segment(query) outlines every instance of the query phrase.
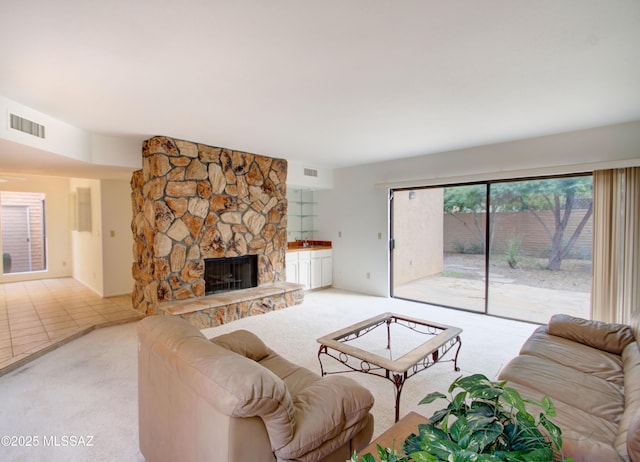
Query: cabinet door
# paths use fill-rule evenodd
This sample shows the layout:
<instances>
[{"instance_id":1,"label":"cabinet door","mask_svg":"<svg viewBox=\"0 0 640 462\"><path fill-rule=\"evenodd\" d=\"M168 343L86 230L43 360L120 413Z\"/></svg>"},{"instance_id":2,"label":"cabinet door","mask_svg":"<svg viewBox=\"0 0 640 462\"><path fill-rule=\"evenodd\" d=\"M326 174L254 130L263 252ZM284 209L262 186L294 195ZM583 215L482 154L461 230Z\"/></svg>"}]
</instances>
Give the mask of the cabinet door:
<instances>
[{"instance_id":1,"label":"cabinet door","mask_svg":"<svg viewBox=\"0 0 640 462\"><path fill-rule=\"evenodd\" d=\"M286 271L286 282L298 283L298 257L297 253L293 252L287 252L285 257Z\"/></svg>"},{"instance_id":2,"label":"cabinet door","mask_svg":"<svg viewBox=\"0 0 640 462\"><path fill-rule=\"evenodd\" d=\"M330 286L332 285L332 274L333 270L332 265L332 256L322 258L321 270L322 272L322 281L321 283L323 287Z\"/></svg>"},{"instance_id":3,"label":"cabinet door","mask_svg":"<svg viewBox=\"0 0 640 462\"><path fill-rule=\"evenodd\" d=\"M311 266L310 251L302 251L298 253L298 283L303 285L305 290L310 289L311 283Z\"/></svg>"},{"instance_id":4,"label":"cabinet door","mask_svg":"<svg viewBox=\"0 0 640 462\"><path fill-rule=\"evenodd\" d=\"M323 259L319 258L311 258L311 288L313 289L318 288L323 286L323 281L322 275L323 277L322 263Z\"/></svg>"},{"instance_id":5,"label":"cabinet door","mask_svg":"<svg viewBox=\"0 0 640 462\"><path fill-rule=\"evenodd\" d=\"M286 264L286 280L287 282L298 283L298 263L297 259L292 261L287 261Z\"/></svg>"}]
</instances>

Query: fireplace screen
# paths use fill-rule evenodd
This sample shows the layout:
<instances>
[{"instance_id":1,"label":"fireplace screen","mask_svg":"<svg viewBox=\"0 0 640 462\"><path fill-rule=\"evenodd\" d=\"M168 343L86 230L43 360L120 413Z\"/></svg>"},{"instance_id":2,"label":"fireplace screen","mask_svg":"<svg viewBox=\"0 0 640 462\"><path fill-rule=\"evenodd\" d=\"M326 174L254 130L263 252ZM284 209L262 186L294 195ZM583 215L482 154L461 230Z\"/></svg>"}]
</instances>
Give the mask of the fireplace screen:
<instances>
[{"instance_id":1,"label":"fireplace screen","mask_svg":"<svg viewBox=\"0 0 640 462\"><path fill-rule=\"evenodd\" d=\"M211 259L205 259L205 291L207 295L241 289L249 288L257 286L257 255L246 255L238 257Z\"/></svg>"}]
</instances>

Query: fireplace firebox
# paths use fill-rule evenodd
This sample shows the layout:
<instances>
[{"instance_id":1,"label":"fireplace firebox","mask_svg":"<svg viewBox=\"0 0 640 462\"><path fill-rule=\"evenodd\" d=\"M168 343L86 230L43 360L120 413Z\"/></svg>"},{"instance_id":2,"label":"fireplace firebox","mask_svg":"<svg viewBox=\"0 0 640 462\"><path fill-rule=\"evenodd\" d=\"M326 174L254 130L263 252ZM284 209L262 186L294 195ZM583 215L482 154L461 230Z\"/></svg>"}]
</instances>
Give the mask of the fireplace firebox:
<instances>
[{"instance_id":1,"label":"fireplace firebox","mask_svg":"<svg viewBox=\"0 0 640 462\"><path fill-rule=\"evenodd\" d=\"M243 289L257 287L258 274L257 267L257 255L246 255L237 257L204 259L205 271L204 277L205 281L205 291L206 295Z\"/></svg>"}]
</instances>

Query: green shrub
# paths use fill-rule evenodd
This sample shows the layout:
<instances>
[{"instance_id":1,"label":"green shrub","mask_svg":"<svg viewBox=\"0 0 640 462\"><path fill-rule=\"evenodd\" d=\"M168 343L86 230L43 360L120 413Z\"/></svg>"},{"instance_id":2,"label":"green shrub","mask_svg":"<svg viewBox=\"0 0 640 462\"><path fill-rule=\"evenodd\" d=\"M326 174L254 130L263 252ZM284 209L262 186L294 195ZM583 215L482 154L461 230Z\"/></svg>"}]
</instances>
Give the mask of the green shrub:
<instances>
[{"instance_id":1,"label":"green shrub","mask_svg":"<svg viewBox=\"0 0 640 462\"><path fill-rule=\"evenodd\" d=\"M459 239L455 239L452 244L453 251L456 253L464 253L465 251L465 244L461 241Z\"/></svg>"},{"instance_id":2,"label":"green shrub","mask_svg":"<svg viewBox=\"0 0 640 462\"><path fill-rule=\"evenodd\" d=\"M508 263L511 268L515 269L519 267L520 257L521 238L512 235L509 239L507 245L507 252L506 254Z\"/></svg>"}]
</instances>

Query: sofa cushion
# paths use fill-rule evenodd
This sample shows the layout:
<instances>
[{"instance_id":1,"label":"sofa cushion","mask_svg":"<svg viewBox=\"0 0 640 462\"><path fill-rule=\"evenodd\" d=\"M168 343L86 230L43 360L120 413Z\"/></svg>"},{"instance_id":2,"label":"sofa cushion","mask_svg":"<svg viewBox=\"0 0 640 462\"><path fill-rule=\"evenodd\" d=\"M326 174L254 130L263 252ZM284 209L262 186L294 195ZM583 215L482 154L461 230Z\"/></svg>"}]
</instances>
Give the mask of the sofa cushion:
<instances>
[{"instance_id":1,"label":"sofa cushion","mask_svg":"<svg viewBox=\"0 0 640 462\"><path fill-rule=\"evenodd\" d=\"M632 460L640 461L640 349L637 342L634 342L627 346L623 352L622 357L624 363L625 377L624 381L625 401L625 409L621 419L615 444L616 449L622 454L628 453Z\"/></svg>"},{"instance_id":2,"label":"sofa cushion","mask_svg":"<svg viewBox=\"0 0 640 462\"><path fill-rule=\"evenodd\" d=\"M296 423L294 437L283 447L274 447L278 460L320 460L324 456L342 445L363 428L367 421L366 417L374 401L370 392L348 377L340 376L329 376L323 377L309 370L296 365L273 352L259 363L271 371L285 383L293 402Z\"/></svg>"},{"instance_id":3,"label":"sofa cushion","mask_svg":"<svg viewBox=\"0 0 640 462\"><path fill-rule=\"evenodd\" d=\"M563 314L556 314L549 320L548 327L549 334L566 338L601 350L620 355L626 346L635 340L632 329L628 325L608 323L600 321L588 320Z\"/></svg>"},{"instance_id":4,"label":"sofa cushion","mask_svg":"<svg viewBox=\"0 0 640 462\"><path fill-rule=\"evenodd\" d=\"M251 332L244 330L238 330L212 338L211 337L210 341L229 350L255 361L259 361L268 356L271 351L264 343L261 339Z\"/></svg>"},{"instance_id":5,"label":"sofa cushion","mask_svg":"<svg viewBox=\"0 0 640 462\"><path fill-rule=\"evenodd\" d=\"M500 374L500 379L515 383L521 384L545 394L553 400L559 400L617 425L624 409L624 397L620 387L604 380L551 361L531 355L520 355L511 360Z\"/></svg>"},{"instance_id":6,"label":"sofa cushion","mask_svg":"<svg viewBox=\"0 0 640 462\"><path fill-rule=\"evenodd\" d=\"M310 370L297 365L289 361L283 357L274 353L261 360L260 364L272 372L284 382L292 397L294 397L307 387L319 380L320 375Z\"/></svg>"},{"instance_id":7,"label":"sofa cushion","mask_svg":"<svg viewBox=\"0 0 640 462\"><path fill-rule=\"evenodd\" d=\"M634 462L640 461L640 411L637 411L628 428L628 435L626 447L628 455L631 461Z\"/></svg>"},{"instance_id":8,"label":"sofa cushion","mask_svg":"<svg viewBox=\"0 0 640 462\"><path fill-rule=\"evenodd\" d=\"M292 363L273 351L259 363L282 380L289 392L292 399L295 415L295 432L290 441L284 440L286 446L273 445L275 452L279 459L308 460L302 455L314 453L318 460L332 448L340 446L350 439L366 421L366 416L373 404L373 397L369 391L348 377L340 376L321 376L307 369ZM338 438L334 443L326 444L334 438Z\"/></svg>"},{"instance_id":9,"label":"sofa cushion","mask_svg":"<svg viewBox=\"0 0 640 462\"><path fill-rule=\"evenodd\" d=\"M319 377L315 382L299 392L293 399L296 416L295 432L293 438L285 446L276 448L275 453L279 459L296 459L316 451L327 442L342 435L341 441L335 442L340 446L352 436L344 432L362 422L366 422L366 417L374 402L373 397L369 391L348 377L338 376ZM322 454L316 454L318 459L322 459Z\"/></svg>"},{"instance_id":10,"label":"sofa cushion","mask_svg":"<svg viewBox=\"0 0 640 462\"><path fill-rule=\"evenodd\" d=\"M606 462L622 461L613 447L613 442L616 436L617 425L584 411L578 409L558 399L553 399L557 415L549 419L562 429L563 450L565 457L571 457L576 462L608 461ZM521 384L509 382L507 386L512 387L519 391L522 397L539 402L545 394ZM527 409L532 415L537 416L540 411L538 407L528 404Z\"/></svg>"},{"instance_id":11,"label":"sofa cushion","mask_svg":"<svg viewBox=\"0 0 640 462\"><path fill-rule=\"evenodd\" d=\"M560 337L548 333L546 326L541 326L526 340L519 353L540 357L576 370L590 374L613 383L620 387L624 384L623 362L621 356L617 355Z\"/></svg>"}]
</instances>

